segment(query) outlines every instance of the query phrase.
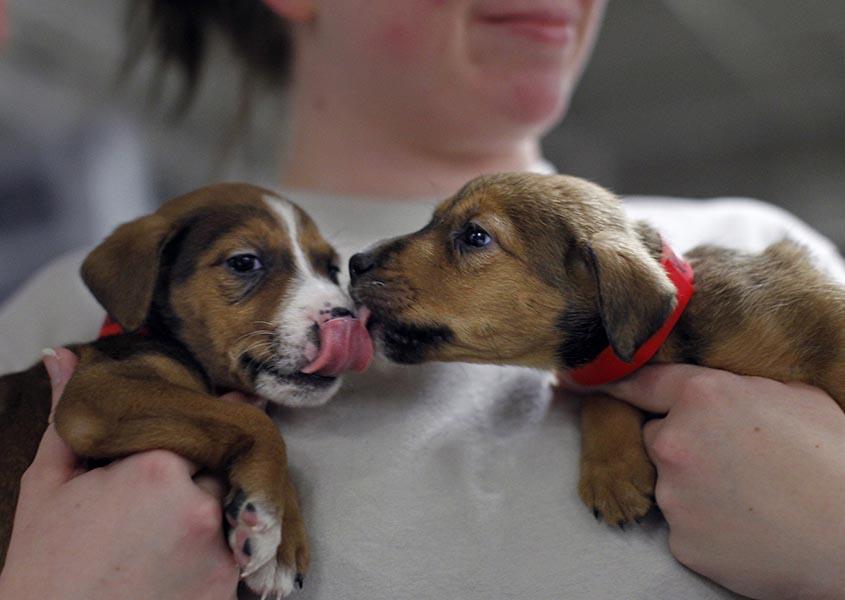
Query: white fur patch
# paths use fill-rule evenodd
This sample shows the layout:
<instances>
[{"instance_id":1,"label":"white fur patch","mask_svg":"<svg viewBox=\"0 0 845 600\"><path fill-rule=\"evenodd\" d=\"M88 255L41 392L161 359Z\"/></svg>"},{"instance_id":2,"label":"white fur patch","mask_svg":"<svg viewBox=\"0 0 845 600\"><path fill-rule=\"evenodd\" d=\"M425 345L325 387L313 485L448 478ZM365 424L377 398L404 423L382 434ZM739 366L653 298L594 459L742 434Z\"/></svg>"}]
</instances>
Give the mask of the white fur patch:
<instances>
[{"instance_id":1,"label":"white fur patch","mask_svg":"<svg viewBox=\"0 0 845 600\"><path fill-rule=\"evenodd\" d=\"M294 261L295 271L284 298L280 302L280 308L274 320L277 324L274 336L278 342L281 352L273 367L282 373L295 373L304 367L317 354L316 335L316 324L327 319L332 308L344 308L354 312L352 300L340 287L325 276L315 271L302 248L296 210L288 201L267 196L264 200L286 230L291 240L291 251ZM268 372L261 372L255 380L255 391L261 396L287 406L314 406L324 404L337 390L340 384L339 380L330 385L313 385L280 379Z\"/></svg>"},{"instance_id":2,"label":"white fur patch","mask_svg":"<svg viewBox=\"0 0 845 600\"><path fill-rule=\"evenodd\" d=\"M256 379L255 384L255 393L264 398L269 399L289 407L308 407L324 405L336 393L341 383L339 378L329 386L321 387L310 387L282 381L268 373L260 373Z\"/></svg>"},{"instance_id":3,"label":"white fur patch","mask_svg":"<svg viewBox=\"0 0 845 600\"><path fill-rule=\"evenodd\" d=\"M229 533L228 543L237 556L243 550L239 547L243 538L248 537L250 541L251 553L248 564L242 566L242 577L246 577L256 571L269 562L275 562L278 547L281 542L283 532L280 520L272 514L276 511L269 510L264 503L253 499L247 499L245 503L251 503L255 508L254 514L257 519L257 525L248 525L243 518L245 509L241 506L241 513Z\"/></svg>"},{"instance_id":4,"label":"white fur patch","mask_svg":"<svg viewBox=\"0 0 845 600\"><path fill-rule=\"evenodd\" d=\"M250 589L259 594L261 599L279 600L293 592L294 586L295 574L293 569L279 563L275 560L271 560L252 574L244 578L245 583Z\"/></svg>"}]
</instances>

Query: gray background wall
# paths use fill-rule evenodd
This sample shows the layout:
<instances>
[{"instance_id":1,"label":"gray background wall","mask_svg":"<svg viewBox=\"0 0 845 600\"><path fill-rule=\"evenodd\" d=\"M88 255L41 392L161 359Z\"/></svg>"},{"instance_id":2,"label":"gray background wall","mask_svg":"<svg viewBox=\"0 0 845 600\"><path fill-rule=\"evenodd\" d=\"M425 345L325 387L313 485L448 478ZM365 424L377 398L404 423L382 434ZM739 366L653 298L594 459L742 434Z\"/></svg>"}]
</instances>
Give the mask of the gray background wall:
<instances>
[{"instance_id":1,"label":"gray background wall","mask_svg":"<svg viewBox=\"0 0 845 600\"><path fill-rule=\"evenodd\" d=\"M845 2L836 0L611 0L596 52L564 123L548 136L544 147L549 158L563 171L595 179L621 193L704 197L739 194L769 200L793 211L845 247ZM149 62L127 84L115 85L123 50L123 0L8 0L13 36L0 58L0 300L50 256L98 239L118 222L152 208L155 202L213 179L233 177L272 183L282 135L277 126L284 109L278 97L261 97L244 143L221 170L220 152L234 117L236 67L219 48L195 107L186 119L174 123L163 110L150 108L148 89Z\"/></svg>"}]
</instances>

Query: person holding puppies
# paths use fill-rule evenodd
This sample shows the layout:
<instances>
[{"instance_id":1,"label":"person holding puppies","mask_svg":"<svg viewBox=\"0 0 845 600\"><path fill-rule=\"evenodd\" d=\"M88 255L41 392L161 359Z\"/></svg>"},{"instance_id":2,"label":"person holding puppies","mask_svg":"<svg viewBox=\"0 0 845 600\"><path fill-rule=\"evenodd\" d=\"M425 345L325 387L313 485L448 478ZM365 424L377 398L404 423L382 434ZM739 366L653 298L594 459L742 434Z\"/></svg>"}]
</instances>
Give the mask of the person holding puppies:
<instances>
[{"instance_id":1,"label":"person holding puppies","mask_svg":"<svg viewBox=\"0 0 845 600\"><path fill-rule=\"evenodd\" d=\"M192 478L197 468L185 459L165 451L142 453L86 473L80 469L79 461L56 432L51 418L35 459L23 481L13 535L0 583L0 599L50 598L85 599L101 597L105 589L111 597L176 599L195 598L232 599L239 575L233 556L220 533L223 491L214 477ZM52 380L54 408L76 364L76 355L63 348L47 353L43 360Z\"/></svg>"},{"instance_id":2,"label":"person holding puppies","mask_svg":"<svg viewBox=\"0 0 845 600\"><path fill-rule=\"evenodd\" d=\"M842 535L832 524L843 522L836 505L845 471L845 418L825 393L722 373L676 365L644 370L612 392L619 397L668 417L646 426L647 448L658 469L657 499L669 524L651 518L640 528L621 532L594 523L573 492L577 478L577 420L572 401L553 403L545 375L519 369L437 364L408 368L380 364L342 389L338 400L318 412L286 411L279 415L293 465L307 465L303 510L313 524L314 570L303 597L424 597L713 598L733 595L681 567L669 554L717 583L752 597L836 596ZM500 0L321 2L317 0L241 0L224 5L143 0L137 4L156 15L150 22L164 57L197 70L197 54L179 41L220 26L252 75L275 78L287 71L292 127L281 172L281 185L327 232L338 231L338 246L348 255L375 240L406 232L428 221L432 199L447 197L480 172L550 169L540 155L539 138L563 116L596 34L605 4L600 0L519 3ZM0 310L0 363L5 371L27 364L40 349L94 336L103 314L75 281L81 255L68 257L49 267ZM680 252L710 238L754 250L787 234L804 242L830 271L844 278L843 262L831 244L792 217L755 202L702 205L679 201L632 205L629 210L660 228ZM13 539L9 559L37 561L26 528ZM64 583L86 575L39 569L40 576ZM71 538L51 541L55 554L76 552ZM0 588L20 590L27 584L4 572ZM210 543L196 550L212 562L220 549ZM235 581L223 578L219 597L231 597ZM820 451L796 451L810 438ZM737 423L762 428L756 439ZM88 539L114 535L96 527ZM36 479L43 462L30 469ZM722 224L730 216L729 237Z\"/></svg>"}]
</instances>

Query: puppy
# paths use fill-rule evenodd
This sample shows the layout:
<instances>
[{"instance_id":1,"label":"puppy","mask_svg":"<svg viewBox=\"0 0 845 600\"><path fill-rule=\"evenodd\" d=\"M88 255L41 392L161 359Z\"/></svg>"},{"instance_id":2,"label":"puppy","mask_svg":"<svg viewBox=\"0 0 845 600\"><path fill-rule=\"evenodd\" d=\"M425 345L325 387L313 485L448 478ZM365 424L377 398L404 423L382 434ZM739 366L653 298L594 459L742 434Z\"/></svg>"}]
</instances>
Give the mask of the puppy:
<instances>
[{"instance_id":1,"label":"puppy","mask_svg":"<svg viewBox=\"0 0 845 600\"><path fill-rule=\"evenodd\" d=\"M295 490L287 472L286 449L273 420L254 406L217 400L223 390L241 390L291 407L324 404L339 387L339 375L347 369L364 370L372 355L372 343L350 300L338 284L338 256L300 208L266 190L243 184L218 184L172 199L151 215L121 226L86 258L82 267L82 279L123 332L71 348L79 357L78 367L69 381L55 415L56 430L78 455L92 459L112 459L155 448L171 450L228 479L231 487L225 512L230 528L228 539L248 586L259 594L280 597L300 585L309 564L309 551ZM7 547L21 475L31 462L48 419L51 391L46 371L40 363L28 371L0 377L0 566Z\"/></svg>"},{"instance_id":2,"label":"puppy","mask_svg":"<svg viewBox=\"0 0 845 600\"><path fill-rule=\"evenodd\" d=\"M459 361L511 364L566 371L574 381L592 384L623 376L649 361L690 363L783 381L800 381L826 390L841 406L845 405L845 292L814 267L803 249L790 241L776 243L757 256L712 246L700 246L687 254L688 265L675 257L649 225L628 220L617 198L599 186L573 177L524 174L503 174L475 179L438 207L428 225L416 233L386 241L350 259L351 292L356 301L371 309L370 327L388 357L398 362ZM644 515L652 505L655 475L641 441L642 412L605 394L586 396L582 412L582 450L579 495L598 517L621 526Z\"/></svg>"}]
</instances>

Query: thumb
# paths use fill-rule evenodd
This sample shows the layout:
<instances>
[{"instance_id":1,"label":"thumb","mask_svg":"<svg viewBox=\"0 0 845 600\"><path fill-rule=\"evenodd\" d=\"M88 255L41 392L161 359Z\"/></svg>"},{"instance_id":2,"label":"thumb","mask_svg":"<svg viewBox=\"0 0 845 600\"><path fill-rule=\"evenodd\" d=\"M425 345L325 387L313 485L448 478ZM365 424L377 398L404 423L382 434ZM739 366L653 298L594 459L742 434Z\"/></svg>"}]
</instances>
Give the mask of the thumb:
<instances>
[{"instance_id":1,"label":"thumb","mask_svg":"<svg viewBox=\"0 0 845 600\"><path fill-rule=\"evenodd\" d=\"M28 485L37 487L39 494L52 489L74 477L77 473L78 459L67 444L60 438L53 423L53 414L63 391L78 362L77 357L66 348L43 350L43 362L50 377L52 386L52 409L48 424L29 470Z\"/></svg>"},{"instance_id":2,"label":"thumb","mask_svg":"<svg viewBox=\"0 0 845 600\"><path fill-rule=\"evenodd\" d=\"M715 373L718 371L696 365L686 364L655 364L645 366L630 376L617 382L598 387L600 390L646 411L658 414L667 414L677 401L681 398L683 390L698 376Z\"/></svg>"},{"instance_id":3,"label":"thumb","mask_svg":"<svg viewBox=\"0 0 845 600\"><path fill-rule=\"evenodd\" d=\"M52 403L51 418L66 385L78 363L78 359L75 354L64 348L59 347L55 349L48 349L42 350L42 359L51 381L52 391Z\"/></svg>"}]
</instances>

